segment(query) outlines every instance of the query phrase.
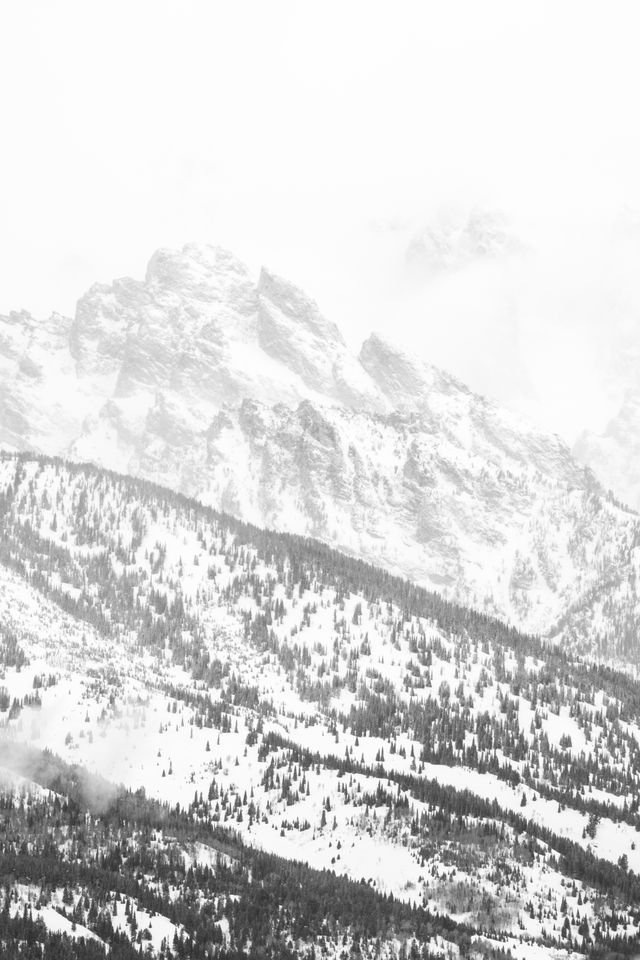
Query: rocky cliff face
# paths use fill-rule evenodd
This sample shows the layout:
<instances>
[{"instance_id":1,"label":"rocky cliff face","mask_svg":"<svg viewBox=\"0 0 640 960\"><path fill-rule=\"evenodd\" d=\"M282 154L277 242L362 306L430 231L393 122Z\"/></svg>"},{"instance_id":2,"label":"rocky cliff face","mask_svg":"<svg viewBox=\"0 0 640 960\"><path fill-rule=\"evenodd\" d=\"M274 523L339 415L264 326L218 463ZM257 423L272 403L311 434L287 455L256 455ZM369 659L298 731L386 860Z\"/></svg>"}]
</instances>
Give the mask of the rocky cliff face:
<instances>
[{"instance_id":1,"label":"rocky cliff face","mask_svg":"<svg viewBox=\"0 0 640 960\"><path fill-rule=\"evenodd\" d=\"M635 517L607 501L596 479L573 459L565 445L473 393L453 377L372 336L354 357L337 329L301 290L263 269L257 281L235 256L217 248L189 245L179 251L160 250L151 258L144 281L125 279L93 287L80 300L73 320L55 316L42 325L23 312L0 318L0 442L8 447L64 454L167 484L255 523L310 535L533 630L549 631L567 610L578 608L600 577L602 564L615 565L635 535Z\"/></svg>"}]
</instances>

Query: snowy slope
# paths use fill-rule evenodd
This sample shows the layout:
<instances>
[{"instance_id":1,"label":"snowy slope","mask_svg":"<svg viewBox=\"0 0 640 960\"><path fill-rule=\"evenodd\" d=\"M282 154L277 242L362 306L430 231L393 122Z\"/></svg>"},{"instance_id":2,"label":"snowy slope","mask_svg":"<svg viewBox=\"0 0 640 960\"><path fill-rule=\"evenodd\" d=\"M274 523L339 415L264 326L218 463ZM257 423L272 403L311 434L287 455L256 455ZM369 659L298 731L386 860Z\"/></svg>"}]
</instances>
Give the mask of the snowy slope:
<instances>
[{"instance_id":1,"label":"snowy slope","mask_svg":"<svg viewBox=\"0 0 640 960\"><path fill-rule=\"evenodd\" d=\"M618 412L608 423L601 433L585 432L578 439L573 449L574 454L579 461L589 464L597 473L606 487L614 491L616 495L635 509L640 509L640 394L636 389L628 391Z\"/></svg>"},{"instance_id":2,"label":"snowy slope","mask_svg":"<svg viewBox=\"0 0 640 960\"><path fill-rule=\"evenodd\" d=\"M574 460L564 444L471 392L456 379L372 335L357 357L351 354L338 330L303 291L263 269L258 279L228 251L191 244L179 251L159 250L151 258L144 281L127 278L92 287L79 301L73 321L55 316L42 325L21 312L0 319L0 445L66 455L159 482L257 524L307 534L533 631L550 632L567 611L581 605L606 568L625 577L624 546L633 540L636 518L608 502L598 482Z\"/></svg>"},{"instance_id":3,"label":"snowy slope","mask_svg":"<svg viewBox=\"0 0 640 960\"><path fill-rule=\"evenodd\" d=\"M1 572L0 576L0 723L17 748L3 763L20 756L20 745L49 749L71 763L80 763L112 783L90 797L94 817L103 815L121 784L181 808L195 824L233 828L249 846L368 884L372 889L447 915L474 928L525 941L522 951L584 945L597 935L616 938L640 916L632 871L640 871L638 796L640 785L640 690L636 682L449 604L307 542L253 530L164 490L136 481L56 462L8 459L0 461ZM126 912L113 895L103 905L112 927L150 932L152 947L181 933L179 924L129 901ZM54 891L44 903L41 890L22 885L13 900L65 928L63 903L82 934L89 907L75 892ZM47 799L26 775L1 774L2 792L16 806ZM190 864L210 857L201 840L178 850Z\"/></svg>"}]
</instances>

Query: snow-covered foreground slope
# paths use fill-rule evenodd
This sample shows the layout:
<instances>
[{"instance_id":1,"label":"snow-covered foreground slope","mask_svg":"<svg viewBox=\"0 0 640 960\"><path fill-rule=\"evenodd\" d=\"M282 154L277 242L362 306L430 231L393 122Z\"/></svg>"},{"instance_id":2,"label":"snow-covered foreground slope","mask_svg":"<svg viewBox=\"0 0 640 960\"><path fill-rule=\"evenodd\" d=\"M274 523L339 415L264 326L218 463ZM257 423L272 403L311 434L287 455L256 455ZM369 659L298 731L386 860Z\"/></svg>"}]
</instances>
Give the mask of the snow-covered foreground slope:
<instances>
[{"instance_id":1,"label":"snow-covered foreground slope","mask_svg":"<svg viewBox=\"0 0 640 960\"><path fill-rule=\"evenodd\" d=\"M73 320L55 315L42 325L23 312L0 318L0 445L70 456L164 484L253 523L312 536L454 598L510 620L523 629L547 632L594 587L603 570L626 575L621 557L634 535L636 517L611 504L595 478L572 458L566 446L468 390L456 379L372 335L357 357L350 353L339 331L301 290L263 270L257 281L237 258L217 248L188 245L181 251L159 250L151 259L144 281L125 279L93 287L80 300Z\"/></svg>"},{"instance_id":2,"label":"snow-covered foreground slope","mask_svg":"<svg viewBox=\"0 0 640 960\"><path fill-rule=\"evenodd\" d=\"M562 646L547 645L309 541L255 530L151 485L57 462L6 460L0 465L0 717L11 746L0 759L10 772L0 778L15 818L30 816L19 797L31 797L51 827L57 863L97 847L125 878L150 858L143 885L127 889L126 937L151 927L152 949L161 950L162 939L194 936L213 891L211 877L188 875L189 866L208 856L218 877L218 853L252 866L244 880L220 872L209 937L247 948L248 927L227 900L232 893L247 905L257 893L251 877L266 866L254 851L310 866L353 881L342 899L392 894L402 910L381 936L388 950L423 948L456 954L461 929L496 938L517 957L561 949L612 946L634 936L640 915L638 790L640 786L640 686L630 677L579 659ZM14 903L32 903L33 913L65 904L67 918L98 936L120 924L114 880L92 913L89 875L48 892L33 888L32 862L25 858ZM43 788L81 796L91 813L79 836ZM156 835L163 856L176 861L167 892L151 911L148 885L157 881ZM38 760L43 749L107 779L97 782L58 772L55 759ZM139 793L124 801L118 784L172 806L132 817L121 812L143 802ZM310 902L296 906L308 927L297 935L303 952L310 943ZM197 916L169 906L195 896L200 904ZM354 915L340 934L351 938L363 917ZM301 887L312 891L325 875L312 873ZM390 902L376 899L371 909L380 916ZM337 941L330 924L325 930L330 952ZM265 905L273 936L278 924ZM274 879L283 867L268 860ZM482 938L474 949L490 949Z\"/></svg>"}]
</instances>

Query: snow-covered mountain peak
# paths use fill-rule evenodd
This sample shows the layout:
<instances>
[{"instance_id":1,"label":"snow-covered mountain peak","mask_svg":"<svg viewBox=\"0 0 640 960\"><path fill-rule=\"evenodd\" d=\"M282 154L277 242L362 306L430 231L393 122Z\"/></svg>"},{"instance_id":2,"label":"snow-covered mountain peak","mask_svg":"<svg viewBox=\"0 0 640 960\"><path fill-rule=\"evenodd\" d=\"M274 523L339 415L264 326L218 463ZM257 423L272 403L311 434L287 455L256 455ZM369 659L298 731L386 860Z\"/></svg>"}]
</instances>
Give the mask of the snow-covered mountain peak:
<instances>
[{"instance_id":1,"label":"snow-covered mountain peak","mask_svg":"<svg viewBox=\"0 0 640 960\"><path fill-rule=\"evenodd\" d=\"M408 354L398 346L374 332L363 344L359 356L362 366L376 383L394 408L398 407L418 410L425 407L434 397L434 392L445 393L457 392L470 395L468 388L454 377L439 368Z\"/></svg>"},{"instance_id":2,"label":"snow-covered mountain peak","mask_svg":"<svg viewBox=\"0 0 640 960\"><path fill-rule=\"evenodd\" d=\"M145 280L125 278L94 286L80 299L73 321L54 316L41 325L22 312L0 320L0 444L90 461L163 483L257 524L311 536L528 627L546 631L592 581L593 556L575 551L597 511L591 501L603 493L557 437L547 435L470 390L453 377L375 335L366 340L359 357L350 352L339 331L305 292L264 269L257 281L238 259L220 248L190 244L178 251L160 250L152 257ZM591 539L600 546L620 523L604 512Z\"/></svg>"},{"instance_id":3,"label":"snow-covered mountain peak","mask_svg":"<svg viewBox=\"0 0 640 960\"><path fill-rule=\"evenodd\" d=\"M523 250L524 246L501 211L475 207L471 209L446 208L439 211L432 221L414 235L409 244L406 255L407 263L431 275L460 268L478 262L497 259Z\"/></svg>"},{"instance_id":4,"label":"snow-covered mountain peak","mask_svg":"<svg viewBox=\"0 0 640 960\"><path fill-rule=\"evenodd\" d=\"M356 408L380 411L387 409L387 405L377 386L366 373L357 358L349 351L337 326L323 316L315 302L296 286L263 268L257 286L259 301L259 343L262 350L296 374L315 398Z\"/></svg>"},{"instance_id":5,"label":"snow-covered mountain peak","mask_svg":"<svg viewBox=\"0 0 640 960\"><path fill-rule=\"evenodd\" d=\"M116 372L124 357L127 329L127 314L135 311L143 290L143 285L129 278L115 280L111 285L95 284L78 300L74 319L71 327L69 346L71 354L77 365L78 375L93 377Z\"/></svg>"},{"instance_id":6,"label":"snow-covered mountain peak","mask_svg":"<svg viewBox=\"0 0 640 960\"><path fill-rule=\"evenodd\" d=\"M0 315L0 321L2 322L3 326L30 327L34 326L36 322L32 314L24 309L17 310L10 310L8 314Z\"/></svg>"},{"instance_id":7,"label":"snow-covered mountain peak","mask_svg":"<svg viewBox=\"0 0 640 960\"><path fill-rule=\"evenodd\" d=\"M255 283L248 267L231 252L219 246L189 243L179 251L163 248L155 251L148 264L146 274L146 283L151 292L160 299L164 296L172 295L183 301L191 299L198 302L198 309L206 308L205 304L230 305L243 314L256 311Z\"/></svg>"},{"instance_id":8,"label":"snow-covered mountain peak","mask_svg":"<svg viewBox=\"0 0 640 960\"><path fill-rule=\"evenodd\" d=\"M306 330L310 336L345 346L343 337L337 326L322 315L316 302L297 286L262 267L258 282L258 293L263 303L277 309L281 316L297 327Z\"/></svg>"}]
</instances>

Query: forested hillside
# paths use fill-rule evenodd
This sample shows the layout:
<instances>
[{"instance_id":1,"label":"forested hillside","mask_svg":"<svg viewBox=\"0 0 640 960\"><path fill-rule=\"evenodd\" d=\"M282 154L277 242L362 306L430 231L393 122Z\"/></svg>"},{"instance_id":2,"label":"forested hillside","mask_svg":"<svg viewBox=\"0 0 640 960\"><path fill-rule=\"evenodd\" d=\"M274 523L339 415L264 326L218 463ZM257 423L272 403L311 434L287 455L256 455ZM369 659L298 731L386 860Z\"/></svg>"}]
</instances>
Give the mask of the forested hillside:
<instances>
[{"instance_id":1,"label":"forested hillside","mask_svg":"<svg viewBox=\"0 0 640 960\"><path fill-rule=\"evenodd\" d=\"M640 685L631 673L605 667L576 644L529 636L311 540L256 529L159 487L90 468L45 459L5 457L0 464L0 713L5 743L0 838L4 887L0 939L19 957L37 941L55 956L118 956L147 951L153 956L412 956L505 952L525 960L553 951L637 953L640 874Z\"/></svg>"}]
</instances>

